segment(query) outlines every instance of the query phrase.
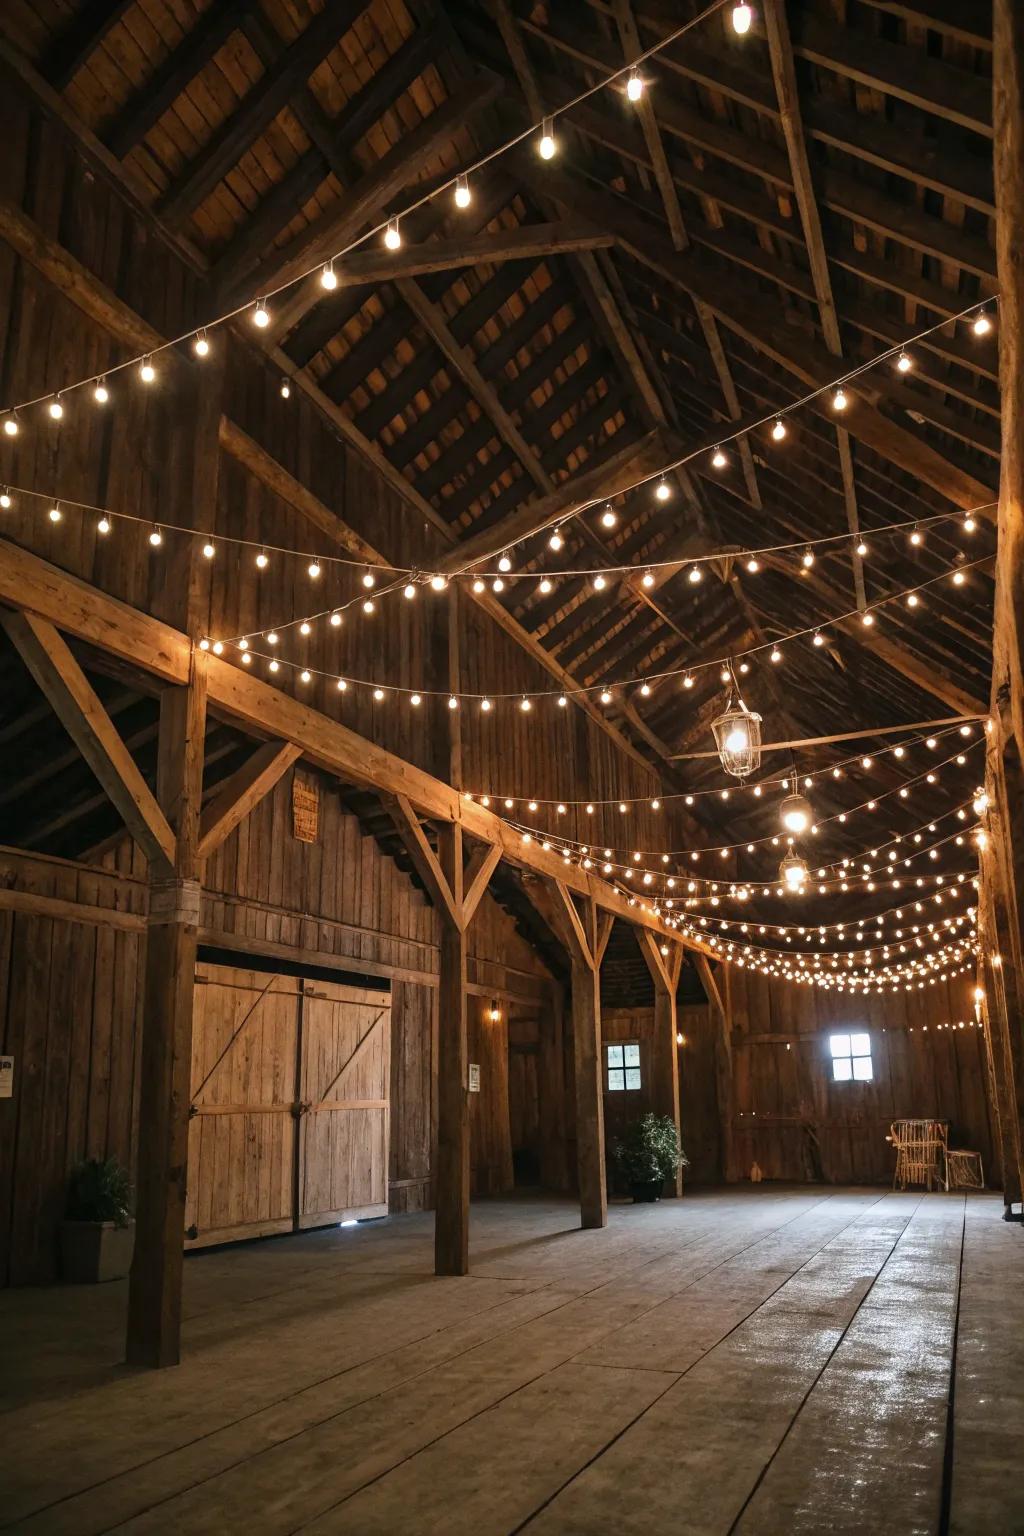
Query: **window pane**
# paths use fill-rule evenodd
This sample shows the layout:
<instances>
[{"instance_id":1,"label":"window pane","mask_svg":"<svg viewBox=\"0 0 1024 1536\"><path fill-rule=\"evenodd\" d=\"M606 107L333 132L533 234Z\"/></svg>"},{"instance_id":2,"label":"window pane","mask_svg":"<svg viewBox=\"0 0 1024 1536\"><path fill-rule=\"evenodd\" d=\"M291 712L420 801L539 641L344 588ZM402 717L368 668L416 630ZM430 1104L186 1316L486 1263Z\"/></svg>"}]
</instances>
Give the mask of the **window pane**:
<instances>
[{"instance_id":1,"label":"window pane","mask_svg":"<svg viewBox=\"0 0 1024 1536\"><path fill-rule=\"evenodd\" d=\"M870 1039L868 1033L855 1033L850 1036L850 1053L854 1056L870 1056L871 1050Z\"/></svg>"},{"instance_id":2,"label":"window pane","mask_svg":"<svg viewBox=\"0 0 1024 1536\"><path fill-rule=\"evenodd\" d=\"M850 1036L847 1034L831 1035L830 1042L831 1053L833 1057L849 1056L851 1052L850 1041Z\"/></svg>"},{"instance_id":3,"label":"window pane","mask_svg":"<svg viewBox=\"0 0 1024 1536\"><path fill-rule=\"evenodd\" d=\"M624 1089L623 1071L615 1069L610 1069L608 1073L608 1087L610 1091L618 1091Z\"/></svg>"},{"instance_id":4,"label":"window pane","mask_svg":"<svg viewBox=\"0 0 1024 1536\"><path fill-rule=\"evenodd\" d=\"M621 1068L623 1064L623 1049L621 1045L609 1045L607 1048L607 1063L609 1068Z\"/></svg>"},{"instance_id":5,"label":"window pane","mask_svg":"<svg viewBox=\"0 0 1024 1536\"><path fill-rule=\"evenodd\" d=\"M834 1080L839 1081L850 1081L852 1076L851 1069L851 1062L849 1058L838 1057L833 1060L833 1066Z\"/></svg>"},{"instance_id":6,"label":"window pane","mask_svg":"<svg viewBox=\"0 0 1024 1536\"><path fill-rule=\"evenodd\" d=\"M862 1081L871 1081L873 1077L872 1061L870 1056L853 1058L853 1075L855 1080Z\"/></svg>"},{"instance_id":7,"label":"window pane","mask_svg":"<svg viewBox=\"0 0 1024 1536\"><path fill-rule=\"evenodd\" d=\"M626 1084L625 1084L627 1091L641 1088L641 1074L639 1069L627 1069L625 1073Z\"/></svg>"},{"instance_id":8,"label":"window pane","mask_svg":"<svg viewBox=\"0 0 1024 1536\"><path fill-rule=\"evenodd\" d=\"M638 1043L629 1043L624 1046L624 1063L626 1067L639 1067L640 1063L640 1052Z\"/></svg>"}]
</instances>

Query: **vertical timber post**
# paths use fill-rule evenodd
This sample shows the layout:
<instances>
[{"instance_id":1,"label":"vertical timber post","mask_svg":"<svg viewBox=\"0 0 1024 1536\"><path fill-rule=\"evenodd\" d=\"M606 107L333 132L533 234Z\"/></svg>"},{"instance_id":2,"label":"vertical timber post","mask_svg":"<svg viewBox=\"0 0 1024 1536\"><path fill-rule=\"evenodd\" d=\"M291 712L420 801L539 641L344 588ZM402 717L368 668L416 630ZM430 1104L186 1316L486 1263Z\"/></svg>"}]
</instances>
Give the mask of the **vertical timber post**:
<instances>
[{"instance_id":1,"label":"vertical timber post","mask_svg":"<svg viewBox=\"0 0 1024 1536\"><path fill-rule=\"evenodd\" d=\"M152 875L145 961L135 1253L130 1277L126 1357L129 1363L157 1368L177 1364L180 1354L193 1002L200 896L198 846L206 708L206 658L193 647L189 681L184 687L168 687L161 698L156 796L176 836L175 868L171 878Z\"/></svg>"},{"instance_id":2,"label":"vertical timber post","mask_svg":"<svg viewBox=\"0 0 1024 1536\"><path fill-rule=\"evenodd\" d=\"M1015 1167L1004 1167L1004 1200L1007 1207L1021 1195L1024 1092L1024 1046L1020 1008L1024 989L1024 938L1021 921L1024 898L1024 822L1019 801L1021 766L1024 761L1024 12L1018 0L993 0L993 106L997 276L1000 297L998 335L1002 423L992 650L993 667L987 767L991 801L989 821L990 845L982 862L982 878L987 882L991 922L985 938L993 1069L1001 1099L1001 1136Z\"/></svg>"},{"instance_id":3,"label":"vertical timber post","mask_svg":"<svg viewBox=\"0 0 1024 1536\"><path fill-rule=\"evenodd\" d=\"M437 1068L438 1098L435 1241L435 1273L458 1276L468 1272L469 1252L470 1144L468 1076L467 965L466 925L442 910L441 914L438 1056ZM463 906L463 860L461 827L450 823L439 830L438 860L460 914Z\"/></svg>"},{"instance_id":4,"label":"vertical timber post","mask_svg":"<svg viewBox=\"0 0 1024 1536\"><path fill-rule=\"evenodd\" d=\"M678 1041L677 992L682 956L681 947L674 945L667 956L662 956L658 939L650 932L642 929L638 935L640 946L649 970L654 988L654 1033L652 1045L652 1099L655 1113L672 1119L681 1145L682 1139ZM680 1167L672 1180L671 1194L682 1196L682 1171Z\"/></svg>"},{"instance_id":5,"label":"vertical timber post","mask_svg":"<svg viewBox=\"0 0 1024 1536\"><path fill-rule=\"evenodd\" d=\"M589 949L588 956L577 943L571 949L572 1008L576 1102L577 1166L582 1228L598 1228L607 1225L607 1198L604 1139L601 1046L600 964L593 961L597 953L597 928L595 903L587 897L582 918Z\"/></svg>"}]
</instances>

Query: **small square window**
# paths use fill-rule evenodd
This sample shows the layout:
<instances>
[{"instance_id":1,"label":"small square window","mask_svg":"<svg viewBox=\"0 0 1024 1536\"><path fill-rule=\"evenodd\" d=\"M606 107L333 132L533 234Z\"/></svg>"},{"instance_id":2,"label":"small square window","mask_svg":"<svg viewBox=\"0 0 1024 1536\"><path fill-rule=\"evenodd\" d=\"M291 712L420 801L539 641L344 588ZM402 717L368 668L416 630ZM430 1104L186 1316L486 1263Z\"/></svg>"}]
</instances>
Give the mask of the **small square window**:
<instances>
[{"instance_id":1,"label":"small square window","mask_svg":"<svg viewBox=\"0 0 1024 1536\"><path fill-rule=\"evenodd\" d=\"M612 1092L640 1090L641 1086L640 1049L638 1042L630 1042L606 1046L607 1089Z\"/></svg>"},{"instance_id":2,"label":"small square window","mask_svg":"<svg viewBox=\"0 0 1024 1536\"><path fill-rule=\"evenodd\" d=\"M833 1072L833 1081L842 1082L858 1081L864 1082L873 1080L873 1068L869 1033L864 1032L832 1035L829 1042Z\"/></svg>"}]
</instances>

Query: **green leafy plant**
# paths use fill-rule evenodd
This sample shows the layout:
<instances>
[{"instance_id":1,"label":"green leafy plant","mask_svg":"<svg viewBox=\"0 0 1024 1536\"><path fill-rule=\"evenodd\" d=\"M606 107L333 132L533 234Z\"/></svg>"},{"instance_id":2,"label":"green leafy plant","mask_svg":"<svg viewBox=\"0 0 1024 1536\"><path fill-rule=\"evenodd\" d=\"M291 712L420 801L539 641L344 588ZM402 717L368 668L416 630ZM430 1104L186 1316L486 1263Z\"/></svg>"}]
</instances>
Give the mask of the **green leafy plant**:
<instances>
[{"instance_id":1,"label":"green leafy plant","mask_svg":"<svg viewBox=\"0 0 1024 1536\"><path fill-rule=\"evenodd\" d=\"M678 1168L688 1166L688 1160L680 1147L677 1130L672 1118L648 1112L630 1125L622 1138L614 1144L613 1155L618 1172L631 1184L660 1183L675 1174Z\"/></svg>"},{"instance_id":2,"label":"green leafy plant","mask_svg":"<svg viewBox=\"0 0 1024 1536\"><path fill-rule=\"evenodd\" d=\"M71 1221L112 1222L118 1227L127 1227L131 1218L131 1204L132 1190L127 1170L112 1157L107 1159L89 1158L80 1163L72 1173L69 1189L66 1217Z\"/></svg>"}]
</instances>

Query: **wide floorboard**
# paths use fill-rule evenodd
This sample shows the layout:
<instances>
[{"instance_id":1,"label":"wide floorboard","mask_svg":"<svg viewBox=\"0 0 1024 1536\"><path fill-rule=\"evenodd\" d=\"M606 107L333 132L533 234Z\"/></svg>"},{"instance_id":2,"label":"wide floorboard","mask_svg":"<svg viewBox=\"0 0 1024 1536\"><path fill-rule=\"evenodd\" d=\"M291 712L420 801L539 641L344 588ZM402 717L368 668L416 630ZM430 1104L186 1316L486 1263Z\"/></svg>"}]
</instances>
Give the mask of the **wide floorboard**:
<instances>
[{"instance_id":1,"label":"wide floorboard","mask_svg":"<svg viewBox=\"0 0 1024 1536\"><path fill-rule=\"evenodd\" d=\"M1003 1223L997 1199L842 1189L764 1187L703 1193L653 1206L613 1205L607 1231L580 1231L572 1204L549 1198L490 1201L473 1207L472 1274L462 1279L432 1276L432 1218L414 1215L352 1230L323 1231L187 1257L184 1364L164 1373L131 1372L118 1364L125 1287L9 1292L0 1297L3 1476L0 1528L51 1536L97 1533L388 1533L481 1536L664 1532L671 1536L884 1531L894 1536L1024 1531L1024 1230Z\"/></svg>"}]
</instances>

